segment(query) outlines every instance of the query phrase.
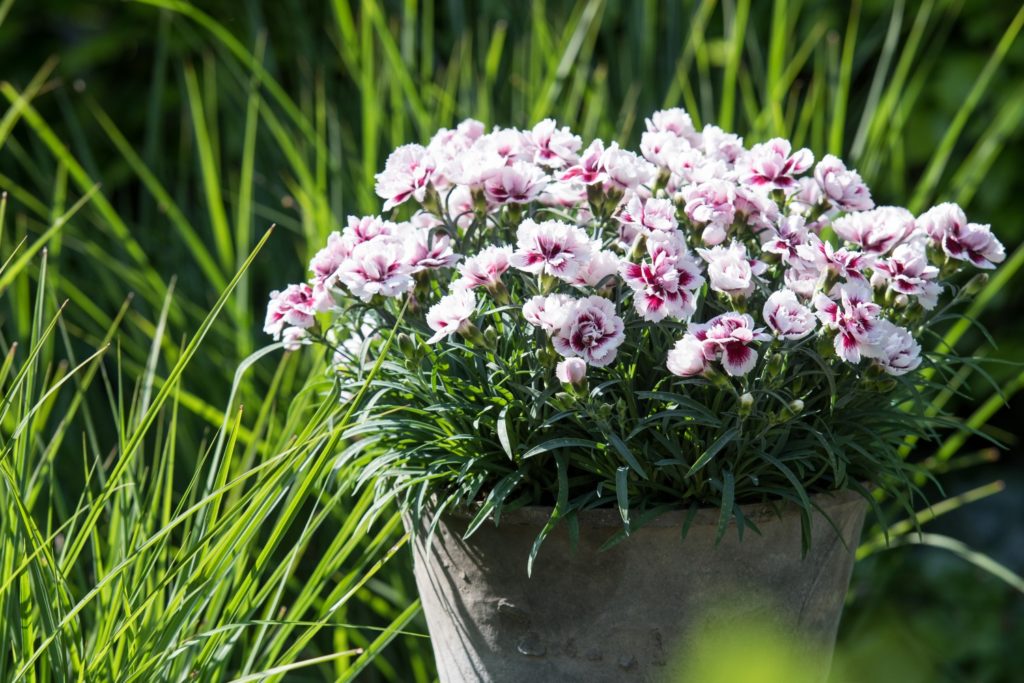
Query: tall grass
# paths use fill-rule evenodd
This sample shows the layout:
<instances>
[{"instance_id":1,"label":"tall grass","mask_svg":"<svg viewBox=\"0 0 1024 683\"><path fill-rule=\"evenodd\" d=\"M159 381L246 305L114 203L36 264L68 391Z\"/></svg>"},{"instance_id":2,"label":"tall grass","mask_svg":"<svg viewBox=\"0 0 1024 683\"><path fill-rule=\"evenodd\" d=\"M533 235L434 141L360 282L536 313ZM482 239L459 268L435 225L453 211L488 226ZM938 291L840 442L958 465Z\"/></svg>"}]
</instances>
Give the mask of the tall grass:
<instances>
[{"instance_id":1,"label":"tall grass","mask_svg":"<svg viewBox=\"0 0 1024 683\"><path fill-rule=\"evenodd\" d=\"M265 292L286 270L297 275L318 243L350 213L377 212L372 180L388 150L469 115L491 124L526 124L553 115L588 136L635 140L645 113L662 106L685 105L697 121L732 124L751 142L782 134L817 151L841 153L863 173L881 200L910 198L916 209L943 198L969 205L983 190L1005 141L1024 120L1024 89L1003 87L1006 61L1024 24L1024 9L1012 14L924 165L907 159L906 140L922 116L962 5L949 1L895 2L881 22L869 23L859 2L839 15L826 3L728 1L523 3L515 13L486 3L478 13L463 3L334 0L322 11L295 2L230 4L218 17L182 0L145 0L130 9L152 26L150 89L104 101L48 60L25 83L0 83L0 187L7 192L0 228L0 423L0 680L431 680L432 667L397 516L385 514L372 529L359 527L370 494L351 490L355 473L332 470L340 429L351 416L335 395L323 359L282 354L257 336ZM936 474L982 460L967 437L985 425L1024 379L1015 368L938 451L926 461ZM885 538L941 545L1019 587L1019 577L947 539L915 535L910 521L893 520L870 531L862 557L887 547ZM1024 258L1018 246L969 311L977 318L1015 281ZM943 343L968 354L986 341L966 322L953 325ZM997 482L925 510L923 522L1001 490ZM127 132L125 106L144 111L141 135ZM32 5L4 0L0 22Z\"/></svg>"}]
</instances>

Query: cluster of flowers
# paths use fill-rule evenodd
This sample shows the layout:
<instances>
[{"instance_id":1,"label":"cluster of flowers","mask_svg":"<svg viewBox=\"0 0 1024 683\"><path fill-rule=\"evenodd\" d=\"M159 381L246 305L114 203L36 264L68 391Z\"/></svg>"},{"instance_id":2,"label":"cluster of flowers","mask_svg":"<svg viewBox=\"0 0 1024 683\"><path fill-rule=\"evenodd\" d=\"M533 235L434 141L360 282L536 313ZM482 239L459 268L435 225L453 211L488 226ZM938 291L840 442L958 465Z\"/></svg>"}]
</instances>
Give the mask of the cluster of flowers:
<instances>
[{"instance_id":1,"label":"cluster of flowers","mask_svg":"<svg viewBox=\"0 0 1024 683\"><path fill-rule=\"evenodd\" d=\"M936 306L946 280L967 264L989 270L1006 257L988 226L970 223L956 204L941 204L918 216L899 206L876 207L860 175L831 154L816 163L811 152L778 138L746 148L741 138L710 125L698 131L683 109L659 111L646 121L639 154L596 139L584 148L581 138L548 118L529 130L496 129L488 133L474 120L438 132L426 146L410 144L393 151L375 185L386 211L414 202L416 211L395 210L409 218L398 222L375 216L351 219L310 262L311 280L271 294L265 330L294 348L306 340L318 313L338 312L347 294L368 303L409 296L421 304L439 287L446 293L425 313L433 344L457 333L470 340L480 337L473 318L500 307L545 332L553 350L563 358L555 372L561 382L581 383L589 367L609 367L629 332L669 321L684 333L664 355L667 371L686 378L720 369L732 377L745 375L757 366L759 345L797 343L813 335L829 343L840 361L859 365L865 358L893 376L913 371L921 364L921 349L912 331Z\"/></svg>"}]
</instances>

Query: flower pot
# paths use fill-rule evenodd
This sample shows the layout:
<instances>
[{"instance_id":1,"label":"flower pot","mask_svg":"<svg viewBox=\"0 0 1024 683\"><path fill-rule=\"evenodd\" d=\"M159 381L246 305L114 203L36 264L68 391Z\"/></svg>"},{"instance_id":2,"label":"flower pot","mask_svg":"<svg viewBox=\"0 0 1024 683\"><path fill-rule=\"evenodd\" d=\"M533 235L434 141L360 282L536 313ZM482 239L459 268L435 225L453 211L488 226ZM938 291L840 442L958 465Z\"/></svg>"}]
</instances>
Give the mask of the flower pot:
<instances>
[{"instance_id":1,"label":"flower pot","mask_svg":"<svg viewBox=\"0 0 1024 683\"><path fill-rule=\"evenodd\" d=\"M445 515L428 544L424 520L406 519L406 525L417 529L413 541L415 575L442 683L582 681L680 681L687 654L700 646L708 625L763 623L788 638L810 681L823 681L827 674L867 503L851 491L816 496L814 502L829 515L836 529L819 513L814 514L810 551L802 558L800 515L794 506L783 506L779 514L766 506L745 506L742 513L756 523L762 535L747 530L740 542L733 527L716 546L717 510L699 510L684 541L679 540L685 513L665 514L606 551L598 549L622 525L616 509L581 512L578 544L573 549L565 524L558 525L542 545L530 578L525 567L532 544L551 513L549 508L526 508L501 515L500 526L487 523L463 540L469 517L458 513Z\"/></svg>"}]
</instances>

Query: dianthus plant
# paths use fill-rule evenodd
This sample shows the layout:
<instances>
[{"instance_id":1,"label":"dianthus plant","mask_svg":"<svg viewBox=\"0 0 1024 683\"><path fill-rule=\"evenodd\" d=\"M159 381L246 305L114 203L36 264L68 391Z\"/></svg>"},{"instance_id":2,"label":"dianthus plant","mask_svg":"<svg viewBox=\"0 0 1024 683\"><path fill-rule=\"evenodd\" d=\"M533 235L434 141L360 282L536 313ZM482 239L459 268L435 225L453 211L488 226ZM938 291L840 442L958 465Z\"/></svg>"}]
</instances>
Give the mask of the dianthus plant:
<instances>
[{"instance_id":1,"label":"dianthus plant","mask_svg":"<svg viewBox=\"0 0 1024 683\"><path fill-rule=\"evenodd\" d=\"M392 152L375 184L385 215L350 218L310 262L311 279L271 294L265 330L292 348L319 343L328 349L339 396L351 396L369 381L338 459L360 467L383 503L395 499L418 515L458 508L475 513L472 528L516 505L550 505L553 523L599 505L619 508L625 534L665 510L719 507L721 530L754 526L741 514L741 502L796 504L810 523L813 493L846 488L880 491L910 507L916 471L904 455L908 439L935 437L944 419L925 409L940 379L958 368L958 358L922 350L970 291L970 269L992 270L1005 253L987 225L971 224L957 205L945 203L916 216L903 207L876 205L860 175L831 154L820 159L780 138L746 147L742 139L711 125L698 132L684 110L657 111L647 122L638 153L598 139L586 145L571 130L546 119L529 130L485 128L473 119L437 133L426 146L408 144Z\"/></svg>"}]
</instances>

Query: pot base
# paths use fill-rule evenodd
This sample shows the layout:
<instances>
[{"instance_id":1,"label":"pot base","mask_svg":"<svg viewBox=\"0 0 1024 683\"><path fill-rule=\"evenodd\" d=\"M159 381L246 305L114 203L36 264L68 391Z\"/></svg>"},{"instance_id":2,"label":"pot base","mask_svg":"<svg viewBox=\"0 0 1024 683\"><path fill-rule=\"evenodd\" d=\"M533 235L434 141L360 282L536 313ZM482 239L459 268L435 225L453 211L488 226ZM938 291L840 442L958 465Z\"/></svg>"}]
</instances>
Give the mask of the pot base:
<instances>
[{"instance_id":1,"label":"pot base","mask_svg":"<svg viewBox=\"0 0 1024 683\"><path fill-rule=\"evenodd\" d=\"M467 540L462 538L469 519L459 515L444 516L428 546L424 528L417 528L413 541L415 574L442 683L494 682L637 681L681 681L687 657L710 626L761 624L789 639L805 667L808 681L823 681L827 676L838 625L867 504L851 491L816 497L815 502L825 510L842 536L817 512L813 520L811 546L805 558L800 556L800 516L794 507L784 508L780 517L758 505L743 508L763 533L759 536L747 529L741 543L732 527L716 547L717 511L699 511L684 541L680 541L683 514L663 515L608 551L597 550L622 525L616 510L594 510L581 513L579 545L572 549L565 525L558 525L543 543L529 579L525 567L531 547L551 509L527 508L502 515L500 528L487 523ZM418 520L406 520L407 526L423 524Z\"/></svg>"}]
</instances>

